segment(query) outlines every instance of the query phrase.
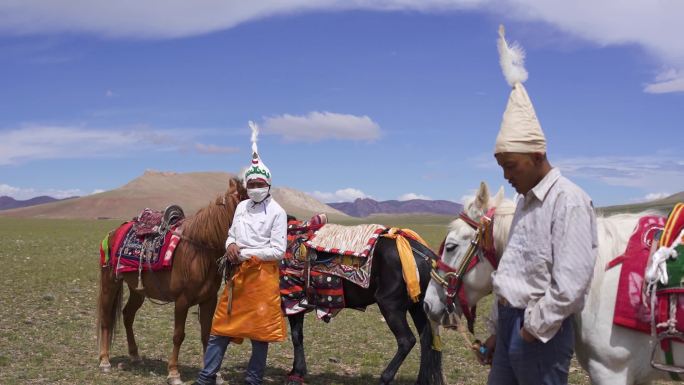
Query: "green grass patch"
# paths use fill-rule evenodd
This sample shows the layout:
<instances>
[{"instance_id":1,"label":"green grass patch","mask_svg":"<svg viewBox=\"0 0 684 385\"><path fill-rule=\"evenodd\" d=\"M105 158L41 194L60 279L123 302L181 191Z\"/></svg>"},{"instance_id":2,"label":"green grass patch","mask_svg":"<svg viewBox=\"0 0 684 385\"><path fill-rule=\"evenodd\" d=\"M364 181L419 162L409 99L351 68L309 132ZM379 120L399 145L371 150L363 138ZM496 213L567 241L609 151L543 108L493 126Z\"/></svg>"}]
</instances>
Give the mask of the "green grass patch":
<instances>
[{"instance_id":1,"label":"green grass patch","mask_svg":"<svg viewBox=\"0 0 684 385\"><path fill-rule=\"evenodd\" d=\"M99 243L105 234L120 222L107 221L19 219L0 217L0 260L3 265L0 296L0 384L44 383L55 384L165 384L167 359L171 352L173 325L173 305L159 306L146 302L138 313L134 327L143 362L133 367L128 361L123 327L115 337L111 353L112 373L104 374L99 371L95 324L98 283ZM379 375L396 351L396 344L377 307L373 305L364 312L345 310L327 325L310 314L306 317L305 344L309 373L307 385L367 385L377 382ZM450 384L486 384L487 370L475 361L458 333L444 331L444 371ZM373 222L393 226L413 228L435 248L445 235L447 223L453 218L441 216L388 216L359 220L348 220L348 224ZM189 382L195 378L201 366L201 348L196 306L190 312L186 325L186 337L180 353L180 369L183 380ZM290 342L271 344L265 384L282 384L291 367L293 354ZM250 354L250 344L231 345L224 361L222 373L232 383L240 383ZM419 349L415 347L397 374L397 385L413 384L418 371ZM589 384L586 376L575 364L571 373L571 384ZM488 301L479 306L479 317L485 317L490 305ZM477 334L481 339L487 336L479 321Z\"/></svg>"}]
</instances>

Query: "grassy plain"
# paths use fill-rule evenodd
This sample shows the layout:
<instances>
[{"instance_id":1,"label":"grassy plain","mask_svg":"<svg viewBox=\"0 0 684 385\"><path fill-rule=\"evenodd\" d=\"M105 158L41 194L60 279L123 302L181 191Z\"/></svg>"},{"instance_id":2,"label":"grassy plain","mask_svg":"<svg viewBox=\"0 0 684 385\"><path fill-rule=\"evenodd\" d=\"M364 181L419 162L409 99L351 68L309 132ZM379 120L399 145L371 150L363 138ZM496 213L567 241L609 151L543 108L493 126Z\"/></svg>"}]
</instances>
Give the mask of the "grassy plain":
<instances>
[{"instance_id":1,"label":"grassy plain","mask_svg":"<svg viewBox=\"0 0 684 385\"><path fill-rule=\"evenodd\" d=\"M159 306L148 302L138 312L135 327L143 363L129 365L123 328L115 338L111 355L113 368L110 374L100 373L98 366L95 325L98 266L98 243L106 233L117 225L119 221L53 220L23 219L0 217L0 261L2 265L0 292L0 384L165 384L167 358L172 346L172 305ZM365 313L347 309L327 325L308 314L305 329L305 341L309 371L307 385L364 385L376 383L380 373L396 351L395 341L376 307L372 305ZM450 384L486 384L487 369L477 364L457 332L444 331L444 372ZM446 232L447 218L436 216L378 216L366 221L413 228L436 248ZM186 326L186 338L180 354L181 373L183 380L189 383L194 379L201 365L201 346L196 311L193 307ZM265 384L282 384L290 368L293 355L290 342L271 345ZM222 375L232 384L240 384L250 353L249 342L240 346L231 346L224 360ZM416 346L398 373L396 385L413 384L418 370L418 350ZM589 384L588 379L577 365L572 365L570 384ZM479 307L479 317L484 317L489 308L488 301ZM481 326L476 332L481 338L486 336Z\"/></svg>"}]
</instances>

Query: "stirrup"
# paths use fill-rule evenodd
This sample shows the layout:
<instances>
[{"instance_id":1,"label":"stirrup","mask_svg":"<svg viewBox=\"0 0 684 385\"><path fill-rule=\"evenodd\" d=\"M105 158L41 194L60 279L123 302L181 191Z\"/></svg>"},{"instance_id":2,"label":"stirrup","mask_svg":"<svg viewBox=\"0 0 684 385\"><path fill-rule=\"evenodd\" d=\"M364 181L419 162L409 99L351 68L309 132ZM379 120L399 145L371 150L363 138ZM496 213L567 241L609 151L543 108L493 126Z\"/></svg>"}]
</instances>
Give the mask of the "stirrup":
<instances>
[{"instance_id":1,"label":"stirrup","mask_svg":"<svg viewBox=\"0 0 684 385\"><path fill-rule=\"evenodd\" d=\"M651 358L651 365L653 368L667 372L671 374L684 374L684 367L678 366L673 364L661 363L656 361L656 352L663 349L659 349L658 346L661 346L661 342L666 339L672 339L682 341L684 341L684 333L679 332L673 333L669 333L666 331L658 334L657 338L656 343L653 347Z\"/></svg>"}]
</instances>

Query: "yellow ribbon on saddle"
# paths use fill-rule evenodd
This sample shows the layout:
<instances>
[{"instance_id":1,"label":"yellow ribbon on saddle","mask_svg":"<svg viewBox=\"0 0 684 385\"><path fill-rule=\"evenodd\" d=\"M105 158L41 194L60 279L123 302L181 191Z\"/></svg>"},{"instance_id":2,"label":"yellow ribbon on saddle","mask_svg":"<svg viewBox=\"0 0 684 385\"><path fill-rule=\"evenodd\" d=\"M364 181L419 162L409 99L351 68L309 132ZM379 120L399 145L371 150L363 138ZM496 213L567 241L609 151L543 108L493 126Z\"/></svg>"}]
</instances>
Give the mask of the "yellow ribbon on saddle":
<instances>
[{"instance_id":1,"label":"yellow ribbon on saddle","mask_svg":"<svg viewBox=\"0 0 684 385\"><path fill-rule=\"evenodd\" d=\"M426 242L417 233L412 230L408 229L391 228L388 232L382 235L383 237L397 240L396 241L397 247L399 254L402 267L402 272L409 296L413 302L418 302L421 292L418 273L412 249L408 240L403 234L419 242L425 246L428 247Z\"/></svg>"}]
</instances>

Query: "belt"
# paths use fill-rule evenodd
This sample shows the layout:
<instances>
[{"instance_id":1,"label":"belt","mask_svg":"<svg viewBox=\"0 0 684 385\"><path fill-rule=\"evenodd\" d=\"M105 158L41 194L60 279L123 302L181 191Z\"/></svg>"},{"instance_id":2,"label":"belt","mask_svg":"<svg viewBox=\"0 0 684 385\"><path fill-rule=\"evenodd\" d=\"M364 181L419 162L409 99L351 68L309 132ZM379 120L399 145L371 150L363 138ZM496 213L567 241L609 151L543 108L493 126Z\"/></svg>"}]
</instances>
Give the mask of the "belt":
<instances>
[{"instance_id":1,"label":"belt","mask_svg":"<svg viewBox=\"0 0 684 385\"><path fill-rule=\"evenodd\" d=\"M508 307L512 307L512 306L508 301L507 299L503 297L499 297L498 299L498 303L503 306Z\"/></svg>"}]
</instances>

